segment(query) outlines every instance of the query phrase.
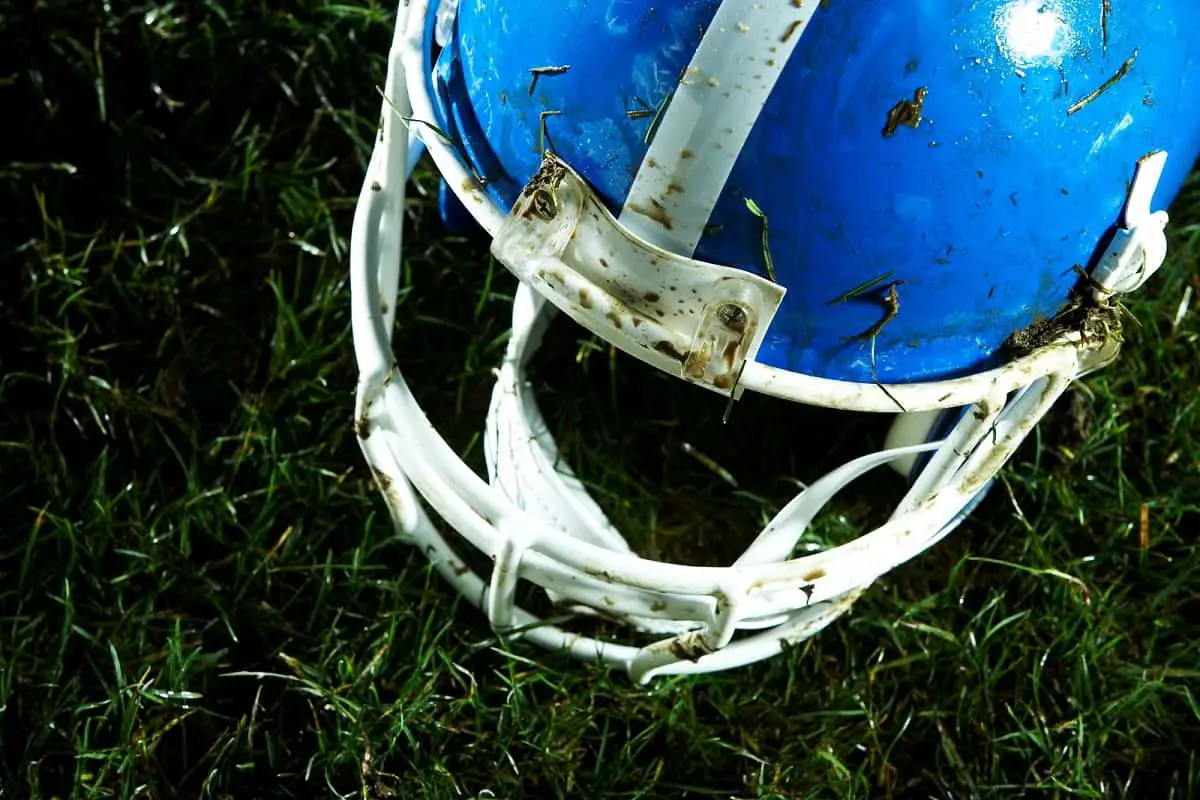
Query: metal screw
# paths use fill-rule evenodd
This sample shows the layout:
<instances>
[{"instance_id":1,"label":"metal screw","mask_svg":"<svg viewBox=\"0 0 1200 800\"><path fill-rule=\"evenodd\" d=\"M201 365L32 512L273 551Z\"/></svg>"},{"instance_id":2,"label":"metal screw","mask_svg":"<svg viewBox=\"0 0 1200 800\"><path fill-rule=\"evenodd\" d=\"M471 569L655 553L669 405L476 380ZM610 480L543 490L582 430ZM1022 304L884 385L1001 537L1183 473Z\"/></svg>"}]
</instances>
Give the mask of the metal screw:
<instances>
[{"instance_id":1,"label":"metal screw","mask_svg":"<svg viewBox=\"0 0 1200 800\"><path fill-rule=\"evenodd\" d=\"M748 315L745 309L739 305L734 303L725 303L718 308L717 315L722 325L732 332L739 333L744 332L748 319Z\"/></svg>"}]
</instances>

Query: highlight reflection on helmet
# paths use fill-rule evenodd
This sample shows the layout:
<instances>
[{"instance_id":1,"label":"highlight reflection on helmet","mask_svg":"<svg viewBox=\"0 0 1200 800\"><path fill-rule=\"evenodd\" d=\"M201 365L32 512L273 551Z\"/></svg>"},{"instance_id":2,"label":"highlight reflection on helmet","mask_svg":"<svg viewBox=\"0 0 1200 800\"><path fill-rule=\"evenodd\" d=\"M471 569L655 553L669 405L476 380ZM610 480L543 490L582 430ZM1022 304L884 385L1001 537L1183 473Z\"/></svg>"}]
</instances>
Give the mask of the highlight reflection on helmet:
<instances>
[{"instance_id":1,"label":"highlight reflection on helmet","mask_svg":"<svg viewBox=\"0 0 1200 800\"><path fill-rule=\"evenodd\" d=\"M531 3L409 0L399 6L379 136L354 222L352 260L360 441L398 527L427 549L444 576L484 607L496 630L621 665L640 681L657 674L720 670L760 659L825 627L879 576L948 534L1070 381L1115 359L1121 338L1115 296L1137 289L1165 258L1164 211L1200 153L1198 6L1188 0L1165 0L1150 9L1050 0L837 3L713 0ZM725 568L691 567L639 558L562 464L525 378L526 367L555 308L631 356L734 401L747 389L812 406L896 414L885 450L849 462L805 489ZM492 237L492 254L523 282L513 309L513 331L486 423L487 482L462 464L418 409L390 355L405 183L421 149L427 149L443 177L446 220L469 218ZM912 476L888 523L841 547L793 559L795 544L821 506L847 483L884 464ZM633 627L628 644L540 621L513 602L518 579L543 586L561 608L596 609ZM468 542L495 560L486 579L473 573L428 516L417 494Z\"/></svg>"}]
</instances>

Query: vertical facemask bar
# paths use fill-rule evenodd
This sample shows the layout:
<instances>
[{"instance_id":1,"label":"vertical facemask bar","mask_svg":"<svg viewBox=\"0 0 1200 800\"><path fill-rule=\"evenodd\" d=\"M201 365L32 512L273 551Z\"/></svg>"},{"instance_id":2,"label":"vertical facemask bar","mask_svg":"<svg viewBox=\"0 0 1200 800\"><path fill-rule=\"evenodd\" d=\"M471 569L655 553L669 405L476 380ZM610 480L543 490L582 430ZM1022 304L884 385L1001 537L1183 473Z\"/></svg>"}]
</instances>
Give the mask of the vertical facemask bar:
<instances>
[{"instance_id":1,"label":"vertical facemask bar","mask_svg":"<svg viewBox=\"0 0 1200 800\"><path fill-rule=\"evenodd\" d=\"M377 138L357 207L351 234L351 251L361 253L368 268L376 270L376 282L361 281L360 270L351 270L352 287L362 296L368 296L370 305L381 312L379 318L372 315L355 321L353 336L356 357L362 377L360 383L371 384L382 380L390 369L391 353L385 345L390 342L399 277L398 266L402 247L405 188L410 167L410 138L401 118L411 114L402 58L402 37L408 10L403 3L399 6L385 83L385 100L381 113Z\"/></svg>"},{"instance_id":2,"label":"vertical facemask bar","mask_svg":"<svg viewBox=\"0 0 1200 800\"><path fill-rule=\"evenodd\" d=\"M506 212L488 197L483 187L460 157L457 147L442 137L434 123L438 119L429 90L430 61L428 48L433 42L426 39L430 0L400 0L401 10L406 12L402 31L399 23L396 42L407 83L408 101L411 105L410 130L424 143L442 178L452 188L483 230L493 236L504 221Z\"/></svg>"},{"instance_id":3,"label":"vertical facemask bar","mask_svg":"<svg viewBox=\"0 0 1200 800\"><path fill-rule=\"evenodd\" d=\"M645 240L678 255L692 255L737 159L788 60L820 3L813 0L800 5L782 0L752 3L741 0L725 0L720 6L667 104L623 206L619 220Z\"/></svg>"},{"instance_id":4,"label":"vertical facemask bar","mask_svg":"<svg viewBox=\"0 0 1200 800\"><path fill-rule=\"evenodd\" d=\"M512 333L503 362L499 368L485 427L485 454L490 484L504 493L516 506L552 522L566 534L618 552L630 552L630 548L562 458L537 405L525 375L525 364L538 347L553 307L523 283L518 289L513 304Z\"/></svg>"}]
</instances>

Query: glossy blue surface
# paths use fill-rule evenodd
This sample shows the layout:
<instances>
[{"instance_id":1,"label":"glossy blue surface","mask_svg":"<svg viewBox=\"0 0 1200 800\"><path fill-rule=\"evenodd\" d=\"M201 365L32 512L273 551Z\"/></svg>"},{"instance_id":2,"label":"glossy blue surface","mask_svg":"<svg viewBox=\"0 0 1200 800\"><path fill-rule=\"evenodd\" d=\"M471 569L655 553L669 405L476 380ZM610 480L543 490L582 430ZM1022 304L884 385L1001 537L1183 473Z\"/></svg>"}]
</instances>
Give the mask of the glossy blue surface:
<instances>
[{"instance_id":1,"label":"glossy blue surface","mask_svg":"<svg viewBox=\"0 0 1200 800\"><path fill-rule=\"evenodd\" d=\"M759 221L746 210L744 198L752 198L769 217L771 251L779 280L789 291L758 358L766 363L822 377L871 381L869 344L851 337L869 330L884 314L882 289L847 303L829 303L850 288L889 272L899 280L900 313L879 333L874 349L878 378L891 382L923 380L971 372L996 364L999 346L1012 331L1059 310L1077 279L1072 265L1089 265L1118 219L1138 157L1159 148L1171 154L1154 206L1165 207L1200 154L1200 1L1164 0L1136 5L1116 0L1106 16L1099 0L864 0L822 4L807 28L730 176L695 256L764 273ZM641 161L651 117L627 112L656 108L673 90L719 3L708 0L560 0L556 4L462 0L455 41L438 61L436 83L445 117L438 121L460 142L495 197L506 209L539 163L540 112L560 111L545 119L548 144L587 178L616 212ZM926 92L919 125L883 134L889 110L921 88ZM565 74L541 76L529 94L531 67L571 65ZM1119 78L1087 103L1080 102L1120 74Z\"/></svg>"}]
</instances>

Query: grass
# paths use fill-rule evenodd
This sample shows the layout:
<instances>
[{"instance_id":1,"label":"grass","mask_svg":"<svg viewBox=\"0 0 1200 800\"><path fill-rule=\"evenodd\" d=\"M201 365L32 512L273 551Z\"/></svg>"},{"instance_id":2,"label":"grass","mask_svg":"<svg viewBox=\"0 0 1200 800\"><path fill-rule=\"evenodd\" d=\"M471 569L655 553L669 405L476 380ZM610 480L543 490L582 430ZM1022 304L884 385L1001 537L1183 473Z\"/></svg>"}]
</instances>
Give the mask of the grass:
<instances>
[{"instance_id":1,"label":"grass","mask_svg":"<svg viewBox=\"0 0 1200 800\"><path fill-rule=\"evenodd\" d=\"M350 217L377 116L391 5L326 2L142 4L49 1L0 5L5 60L0 89L16 140L1 159L0 291L0 796L43 798L466 797L1053 797L1194 797L1200 794L1200 628L1200 506L1200 315L1193 307L1175 324L1185 286L1200 290L1200 183L1193 181L1174 209L1172 262L1130 306L1138 318L1120 365L1074 388L970 521L948 541L888 577L825 634L768 663L733 673L633 687L622 676L493 639L482 615L464 606L391 530L354 441L346 263ZM545 406L571 462L645 553L719 563L796 490L831 464L771 433L791 408L751 397L720 427L724 403L618 358L565 323L542 362ZM432 204L436 181L423 172L410 205L408 281L399 311L398 358L433 418L473 464L514 281L487 266L485 242L443 233ZM878 513L865 490L847 497L815 535L842 541ZM827 425L829 453L878 442L878 423ZM683 450L690 442L735 474L736 489Z\"/></svg>"}]
</instances>

